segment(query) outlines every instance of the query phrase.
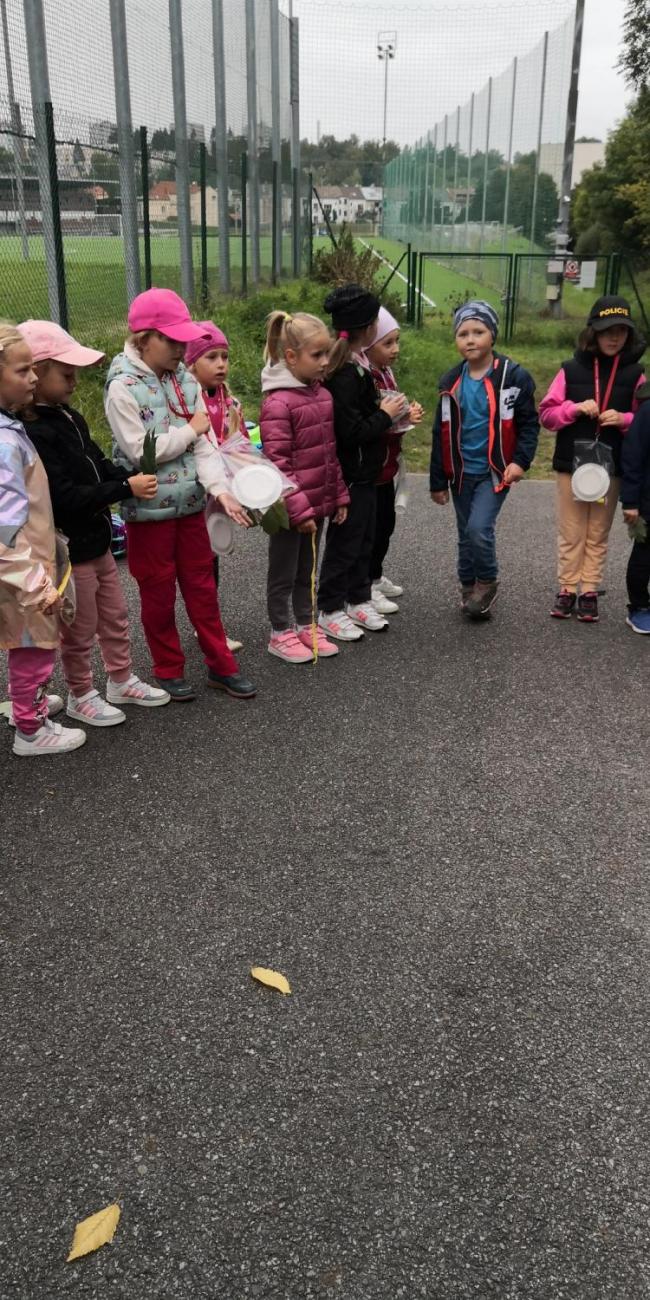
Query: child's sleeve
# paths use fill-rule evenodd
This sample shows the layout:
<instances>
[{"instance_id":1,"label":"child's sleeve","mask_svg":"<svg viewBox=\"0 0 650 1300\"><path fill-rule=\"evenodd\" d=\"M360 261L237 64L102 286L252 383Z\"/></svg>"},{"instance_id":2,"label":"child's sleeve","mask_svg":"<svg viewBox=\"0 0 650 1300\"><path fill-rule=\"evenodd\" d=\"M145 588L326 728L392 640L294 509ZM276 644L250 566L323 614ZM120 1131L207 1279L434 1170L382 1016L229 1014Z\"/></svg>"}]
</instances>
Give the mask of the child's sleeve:
<instances>
[{"instance_id":1,"label":"child's sleeve","mask_svg":"<svg viewBox=\"0 0 650 1300\"><path fill-rule=\"evenodd\" d=\"M106 416L118 446L134 467L139 467L146 432L141 418L138 402L129 390L129 386L120 379L114 379L108 387L105 404ZM171 427L165 432L156 435L156 459L161 463L182 455L198 437L190 423ZM206 411L204 401L199 397L196 409Z\"/></svg>"},{"instance_id":2,"label":"child's sleeve","mask_svg":"<svg viewBox=\"0 0 650 1300\"><path fill-rule=\"evenodd\" d=\"M442 405L439 399L435 414L432 432L432 445L430 465L430 492L446 491L449 486L449 481L443 469L441 443L441 421Z\"/></svg>"},{"instance_id":3,"label":"child's sleeve","mask_svg":"<svg viewBox=\"0 0 650 1300\"><path fill-rule=\"evenodd\" d=\"M98 446L91 441L87 444L88 454L102 480L89 484L75 482L68 471L65 459L59 454L56 443L43 439L38 439L38 450L48 477L53 510L55 518L60 514L72 515L76 512L99 513L114 502L124 500L133 495L124 469L120 470L104 457ZM103 466L109 466L112 474L109 480Z\"/></svg>"},{"instance_id":4,"label":"child's sleeve","mask_svg":"<svg viewBox=\"0 0 650 1300\"><path fill-rule=\"evenodd\" d=\"M293 475L293 430L289 409L279 393L272 393L264 398L261 411L260 424L263 454L285 475L291 479ZM313 511L308 496L297 487L296 491L288 493L284 499L290 523L294 527L313 517Z\"/></svg>"},{"instance_id":5,"label":"child's sleeve","mask_svg":"<svg viewBox=\"0 0 650 1300\"><path fill-rule=\"evenodd\" d=\"M637 412L640 408L639 403L636 397L636 392L641 386L647 382L645 374L642 372L635 386L634 394L632 400L631 411L623 413L622 431L625 435L630 428Z\"/></svg>"},{"instance_id":6,"label":"child's sleeve","mask_svg":"<svg viewBox=\"0 0 650 1300\"><path fill-rule=\"evenodd\" d=\"M378 407L370 416L363 415L359 406L359 388L353 367L346 366L327 381L334 400L334 420L337 443L342 447L353 448L373 443L383 439L391 427L392 421L389 415Z\"/></svg>"},{"instance_id":7,"label":"child's sleeve","mask_svg":"<svg viewBox=\"0 0 650 1300\"><path fill-rule=\"evenodd\" d=\"M566 374L562 367L554 378L547 392L540 403L539 412L539 419L544 429L555 433L562 428L575 422L580 413L578 404L566 398Z\"/></svg>"},{"instance_id":8,"label":"child's sleeve","mask_svg":"<svg viewBox=\"0 0 650 1300\"><path fill-rule=\"evenodd\" d=\"M29 504L25 483L22 457L19 448L0 442L0 584L11 589L21 609L38 607L53 585L43 565L33 557L23 531L28 518Z\"/></svg>"},{"instance_id":9,"label":"child's sleeve","mask_svg":"<svg viewBox=\"0 0 650 1300\"><path fill-rule=\"evenodd\" d=\"M621 504L626 509L639 509L650 456L650 403L645 402L639 409L633 420L626 437L622 440L622 476L620 496Z\"/></svg>"},{"instance_id":10,"label":"child's sleeve","mask_svg":"<svg viewBox=\"0 0 650 1300\"><path fill-rule=\"evenodd\" d=\"M535 456L539 435L539 419L534 399L535 385L531 375L526 370L519 368L519 381L520 391L515 403L514 414L517 436L516 445L512 460L525 471L529 469Z\"/></svg>"}]
</instances>

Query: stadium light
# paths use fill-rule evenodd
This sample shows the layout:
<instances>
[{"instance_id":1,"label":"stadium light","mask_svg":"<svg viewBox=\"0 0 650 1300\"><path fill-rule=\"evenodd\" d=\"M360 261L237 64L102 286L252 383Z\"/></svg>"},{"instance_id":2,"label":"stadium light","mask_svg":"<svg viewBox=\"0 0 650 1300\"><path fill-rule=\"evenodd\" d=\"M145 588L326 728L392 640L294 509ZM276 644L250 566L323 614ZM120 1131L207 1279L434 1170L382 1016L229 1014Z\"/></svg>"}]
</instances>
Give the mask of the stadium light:
<instances>
[{"instance_id":1,"label":"stadium light","mask_svg":"<svg viewBox=\"0 0 650 1300\"><path fill-rule=\"evenodd\" d=\"M383 122L383 148L385 152L387 136L387 104L388 70L389 62L396 57L396 31L379 31L377 37L377 56L379 60L384 62L384 99Z\"/></svg>"}]
</instances>

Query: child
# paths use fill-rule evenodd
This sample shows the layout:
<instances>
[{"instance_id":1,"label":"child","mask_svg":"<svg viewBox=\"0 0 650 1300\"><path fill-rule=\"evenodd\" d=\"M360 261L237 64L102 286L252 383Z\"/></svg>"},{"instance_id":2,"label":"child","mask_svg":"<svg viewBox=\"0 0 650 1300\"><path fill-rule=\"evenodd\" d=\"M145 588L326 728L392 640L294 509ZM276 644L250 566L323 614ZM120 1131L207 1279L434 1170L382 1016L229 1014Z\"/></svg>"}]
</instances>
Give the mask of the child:
<instances>
[{"instance_id":1,"label":"child","mask_svg":"<svg viewBox=\"0 0 650 1300\"><path fill-rule=\"evenodd\" d=\"M341 641L359 640L364 630L383 631L388 625L385 616L378 613L371 601L370 562L375 535L376 501L375 485L384 460L387 435L395 418L402 412L402 398L389 396L380 401L363 350L371 342L380 304L374 295L354 283L334 289L324 303L338 336L330 355L326 384L333 397L335 430L338 456L351 497L345 524L328 530L318 593L319 622L326 634Z\"/></svg>"},{"instance_id":2,"label":"child","mask_svg":"<svg viewBox=\"0 0 650 1300\"><path fill-rule=\"evenodd\" d=\"M68 752L85 744L86 734L82 729L64 728L50 719L45 688L53 670L58 645L62 601L56 585L57 547L46 473L22 423L13 414L31 401L36 381L31 352L25 340L14 326L0 323L0 648L8 650L8 675L15 734L12 753L24 758ZM59 697L51 697L52 713L63 706Z\"/></svg>"},{"instance_id":3,"label":"child","mask_svg":"<svg viewBox=\"0 0 650 1300\"><path fill-rule=\"evenodd\" d=\"M186 344L202 336L201 328L192 323L186 304L170 289L150 289L134 298L128 313L129 336L122 351L110 365L106 388L106 414L114 436L114 458L131 476L139 466L146 432L155 436L158 489L152 500L123 502L121 509L127 523L129 569L140 587L143 626L153 659L155 679L177 703L194 699L195 692L184 676L184 660L174 615L177 582L208 667L208 685L239 699L254 697L257 689L239 672L237 662L226 645L212 569L212 555L203 512L206 491L215 496L228 516L245 527L250 522L243 508L226 489L221 455L205 436L211 426L197 382L182 363Z\"/></svg>"},{"instance_id":4,"label":"child","mask_svg":"<svg viewBox=\"0 0 650 1300\"><path fill-rule=\"evenodd\" d=\"M498 593L495 524L510 487L521 479L535 456L539 429L534 400L534 382L526 370L506 356L493 350L498 330L498 315L488 302L475 299L459 307L452 318L456 346L463 360L440 379L440 397L434 422L430 477L431 498L437 505L447 504L451 490L458 530L458 574L461 586L461 610L473 619L487 619Z\"/></svg>"},{"instance_id":5,"label":"child","mask_svg":"<svg viewBox=\"0 0 650 1300\"><path fill-rule=\"evenodd\" d=\"M384 462L377 481L376 494L376 522L375 539L370 563L371 593L372 603L380 614L397 613L398 607L393 598L402 594L403 589L383 575L383 564L396 523L395 504L396 482L400 466L401 446L405 431L403 419L399 419L388 431ZM396 392L398 388L392 368L399 354L400 325L382 305L375 325L372 343L364 350L380 398L389 390ZM407 410L408 422L415 425L422 420L423 410L419 403L411 402Z\"/></svg>"},{"instance_id":6,"label":"child","mask_svg":"<svg viewBox=\"0 0 650 1300\"><path fill-rule=\"evenodd\" d=\"M576 606L579 621L592 623L598 621L598 591L602 581L609 535L619 495L622 441L636 410L635 390L643 381L643 369L638 363L645 346L632 321L630 305L623 297L607 296L595 301L573 358L564 362L540 405L540 418L544 428L557 433L553 467L556 472L558 536L558 592L550 616L567 620ZM615 470L605 502L584 502L573 498L571 479L577 440L599 440L611 449Z\"/></svg>"},{"instance_id":7,"label":"child","mask_svg":"<svg viewBox=\"0 0 650 1300\"><path fill-rule=\"evenodd\" d=\"M127 720L122 705L154 707L169 703L169 693L140 681L132 670L127 608L111 546L112 539L111 502L133 498L152 499L158 490L155 476L137 473L128 477L111 463L91 439L84 417L68 404L77 384L76 368L96 365L105 354L81 345L57 324L48 321L28 320L18 326L32 353L37 379L33 405L24 411L30 436L46 469L56 527L67 537L75 584L76 612L73 623L61 630L61 658L68 691L67 716L96 727L117 725ZM105 701L93 686L91 658L97 638L108 677Z\"/></svg>"},{"instance_id":8,"label":"child","mask_svg":"<svg viewBox=\"0 0 650 1300\"><path fill-rule=\"evenodd\" d=\"M325 518L329 517L339 530L345 523L349 498L336 452L332 396L322 384L331 345L327 327L313 315L298 312L294 317L277 310L267 318L266 366L262 372L263 399L260 424L264 454L297 484L297 491L286 496L286 504L291 527L270 537L267 594L271 633L268 652L293 665L313 660L311 577ZM318 657L326 658L339 653L319 626L316 631ZM290 612L290 599L296 623L295 629Z\"/></svg>"},{"instance_id":9,"label":"child","mask_svg":"<svg viewBox=\"0 0 650 1300\"><path fill-rule=\"evenodd\" d=\"M229 366L229 343L224 333L211 321L203 321L198 323L203 336L188 343L185 355L185 363L200 384L203 399L210 418L211 425L207 435L219 447L235 429L248 438L244 416L240 403L230 392L227 381ZM220 568L219 555L213 555L213 570L216 584L218 589ZM241 641L227 639L228 648L234 653L244 647Z\"/></svg>"},{"instance_id":10,"label":"child","mask_svg":"<svg viewBox=\"0 0 650 1300\"><path fill-rule=\"evenodd\" d=\"M640 405L622 445L622 468L621 497L624 520L630 525L638 525L642 520L641 535L635 539L627 569L628 613L626 623L637 633L650 635L650 382L645 382L635 390L635 400Z\"/></svg>"}]
</instances>

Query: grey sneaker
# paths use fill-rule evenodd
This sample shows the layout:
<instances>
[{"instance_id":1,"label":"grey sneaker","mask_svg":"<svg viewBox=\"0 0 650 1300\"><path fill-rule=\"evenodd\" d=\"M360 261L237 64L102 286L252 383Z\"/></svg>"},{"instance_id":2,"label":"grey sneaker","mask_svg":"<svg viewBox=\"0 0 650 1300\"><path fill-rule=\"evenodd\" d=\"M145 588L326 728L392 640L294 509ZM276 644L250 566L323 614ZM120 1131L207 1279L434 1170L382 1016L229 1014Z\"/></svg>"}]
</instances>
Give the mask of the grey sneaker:
<instances>
[{"instance_id":1,"label":"grey sneaker","mask_svg":"<svg viewBox=\"0 0 650 1300\"><path fill-rule=\"evenodd\" d=\"M498 595L498 585L496 581L491 582L477 581L473 591L466 601L466 611L470 618L481 619L489 618L491 609Z\"/></svg>"},{"instance_id":2,"label":"grey sneaker","mask_svg":"<svg viewBox=\"0 0 650 1300\"><path fill-rule=\"evenodd\" d=\"M460 588L461 606L461 611L464 615L468 613L467 604L468 600L473 596L475 588L475 583L469 584L461 584Z\"/></svg>"}]
</instances>

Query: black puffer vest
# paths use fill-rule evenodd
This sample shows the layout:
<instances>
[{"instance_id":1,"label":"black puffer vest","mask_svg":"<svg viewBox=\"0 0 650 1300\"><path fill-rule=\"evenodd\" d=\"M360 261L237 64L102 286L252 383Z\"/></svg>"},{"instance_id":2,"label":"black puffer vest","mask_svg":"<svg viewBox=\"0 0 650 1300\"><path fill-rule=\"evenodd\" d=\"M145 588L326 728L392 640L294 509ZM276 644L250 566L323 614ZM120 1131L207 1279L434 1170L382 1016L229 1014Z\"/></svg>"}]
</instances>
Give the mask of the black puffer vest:
<instances>
[{"instance_id":1,"label":"black puffer vest","mask_svg":"<svg viewBox=\"0 0 650 1300\"><path fill-rule=\"evenodd\" d=\"M635 388L644 369L637 363L645 348L645 343L639 341L622 352L607 406L622 413L630 412ZM572 359L562 364L566 379L566 399L576 403L596 399L594 365L597 356L590 352L577 350ZM555 471L572 473L576 440L594 440L599 430L596 420L581 414L575 422L560 429L557 434L553 463ZM600 428L600 440L612 450L616 477L621 475L621 458L622 430L614 427ZM608 389L614 359L598 354L601 404Z\"/></svg>"}]
</instances>

